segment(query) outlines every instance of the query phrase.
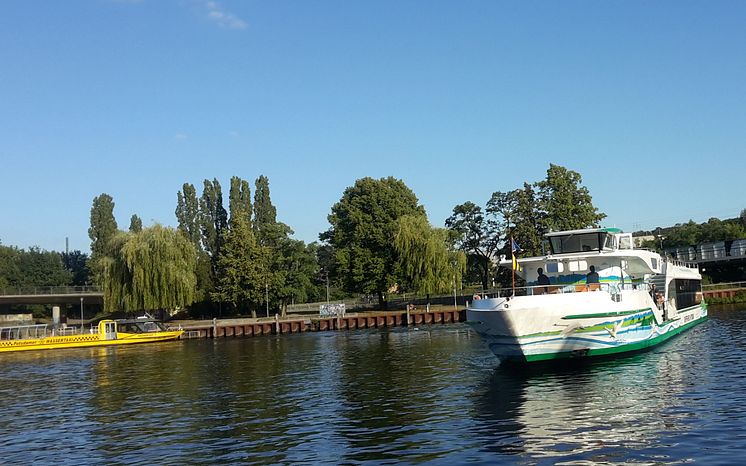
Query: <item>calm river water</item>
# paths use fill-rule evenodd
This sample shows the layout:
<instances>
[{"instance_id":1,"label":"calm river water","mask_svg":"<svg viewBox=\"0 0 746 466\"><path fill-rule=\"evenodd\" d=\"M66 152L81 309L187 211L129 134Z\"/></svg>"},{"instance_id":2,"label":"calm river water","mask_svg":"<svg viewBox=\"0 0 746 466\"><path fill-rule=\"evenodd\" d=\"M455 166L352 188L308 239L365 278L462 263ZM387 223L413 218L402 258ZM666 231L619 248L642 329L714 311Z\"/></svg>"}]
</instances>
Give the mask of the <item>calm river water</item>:
<instances>
[{"instance_id":1,"label":"calm river water","mask_svg":"<svg viewBox=\"0 0 746 466\"><path fill-rule=\"evenodd\" d=\"M581 367L528 372L503 369L475 334L463 325L422 327L410 329L317 333L278 337L185 341L127 347L2 354L0 362L0 464L175 464L248 463L271 464L375 464L408 463L458 464L655 463L741 464L746 444L746 306L732 308L711 308L710 320L646 354Z\"/></svg>"}]
</instances>

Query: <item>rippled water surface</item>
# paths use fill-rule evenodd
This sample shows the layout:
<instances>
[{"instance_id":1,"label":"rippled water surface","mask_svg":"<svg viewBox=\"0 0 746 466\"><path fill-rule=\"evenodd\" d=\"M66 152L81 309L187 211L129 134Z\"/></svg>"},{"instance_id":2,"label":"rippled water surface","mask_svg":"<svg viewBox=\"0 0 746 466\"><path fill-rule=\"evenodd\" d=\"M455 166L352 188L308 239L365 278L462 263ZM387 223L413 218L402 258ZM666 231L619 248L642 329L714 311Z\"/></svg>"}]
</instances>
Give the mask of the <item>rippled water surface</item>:
<instances>
[{"instance_id":1,"label":"rippled water surface","mask_svg":"<svg viewBox=\"0 0 746 466\"><path fill-rule=\"evenodd\" d=\"M263 464L382 464L391 463L480 464L633 463L656 464L740 464L746 444L746 307L710 309L710 320L647 353L594 364L548 370L519 371L502 368L476 335L463 325L422 327L410 329L315 333L278 337L185 341L127 347L2 354L0 360L0 463L129 464L258 463Z\"/></svg>"}]
</instances>

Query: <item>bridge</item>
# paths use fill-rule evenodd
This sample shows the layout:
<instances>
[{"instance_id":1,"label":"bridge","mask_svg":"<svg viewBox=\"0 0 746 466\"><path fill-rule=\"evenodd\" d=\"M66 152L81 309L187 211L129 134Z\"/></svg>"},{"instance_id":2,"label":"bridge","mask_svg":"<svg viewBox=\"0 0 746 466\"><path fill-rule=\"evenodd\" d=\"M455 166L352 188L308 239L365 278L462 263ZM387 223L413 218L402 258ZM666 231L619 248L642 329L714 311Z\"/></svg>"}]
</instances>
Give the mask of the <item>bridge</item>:
<instances>
[{"instance_id":1,"label":"bridge","mask_svg":"<svg viewBox=\"0 0 746 466\"><path fill-rule=\"evenodd\" d=\"M702 265L715 263L738 262L746 262L746 239L738 239L725 241L701 243L695 246L690 246L670 248L664 248L665 253L670 255L679 260L696 263Z\"/></svg>"},{"instance_id":2,"label":"bridge","mask_svg":"<svg viewBox=\"0 0 746 466\"><path fill-rule=\"evenodd\" d=\"M0 289L0 305L38 304L43 305L80 304L103 304L103 293L100 287L96 286L33 286L31 287L12 287Z\"/></svg>"}]
</instances>

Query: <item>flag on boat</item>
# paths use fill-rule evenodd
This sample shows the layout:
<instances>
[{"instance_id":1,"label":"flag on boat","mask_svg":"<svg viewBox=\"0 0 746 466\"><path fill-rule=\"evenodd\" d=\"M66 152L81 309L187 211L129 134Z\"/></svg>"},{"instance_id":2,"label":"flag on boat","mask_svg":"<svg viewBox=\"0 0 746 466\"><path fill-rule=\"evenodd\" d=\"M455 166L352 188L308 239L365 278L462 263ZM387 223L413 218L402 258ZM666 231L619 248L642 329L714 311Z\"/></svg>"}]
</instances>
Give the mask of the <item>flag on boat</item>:
<instances>
[{"instance_id":1,"label":"flag on boat","mask_svg":"<svg viewBox=\"0 0 746 466\"><path fill-rule=\"evenodd\" d=\"M512 264L512 268L514 271L516 270L520 271L521 269L516 257L516 254L521 251L521 249L515 240L511 237L511 242Z\"/></svg>"}]
</instances>

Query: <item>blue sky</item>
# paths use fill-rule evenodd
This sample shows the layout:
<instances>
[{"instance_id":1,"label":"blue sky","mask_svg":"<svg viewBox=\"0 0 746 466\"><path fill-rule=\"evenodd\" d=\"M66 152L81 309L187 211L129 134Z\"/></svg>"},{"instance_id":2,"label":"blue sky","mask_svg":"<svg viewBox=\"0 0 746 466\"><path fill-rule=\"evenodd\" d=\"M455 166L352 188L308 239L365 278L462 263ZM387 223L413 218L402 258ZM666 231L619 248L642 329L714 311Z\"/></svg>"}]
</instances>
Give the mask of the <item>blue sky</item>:
<instances>
[{"instance_id":1,"label":"blue sky","mask_svg":"<svg viewBox=\"0 0 746 466\"><path fill-rule=\"evenodd\" d=\"M98 0L55 2L3 1L0 30L0 240L5 245L63 250L68 236L71 249L89 250L87 231L92 199L103 191L114 197L119 228L126 229L134 212L147 224L175 225L176 193L186 181L201 187L203 178L218 178L226 190L232 174L252 181L262 174L268 176L279 219L293 227L297 238L310 242L328 227L327 214L346 188L363 176L401 178L419 196L433 224L441 227L455 205L470 200L483 206L493 191L506 191L543 178L550 162L580 171L597 207L609 216L605 224L629 230L735 216L746 206L746 2L523 1L294 1Z\"/></svg>"}]
</instances>

